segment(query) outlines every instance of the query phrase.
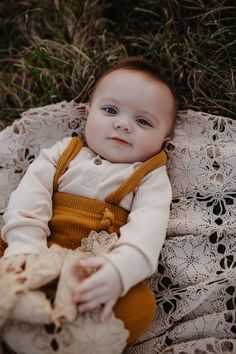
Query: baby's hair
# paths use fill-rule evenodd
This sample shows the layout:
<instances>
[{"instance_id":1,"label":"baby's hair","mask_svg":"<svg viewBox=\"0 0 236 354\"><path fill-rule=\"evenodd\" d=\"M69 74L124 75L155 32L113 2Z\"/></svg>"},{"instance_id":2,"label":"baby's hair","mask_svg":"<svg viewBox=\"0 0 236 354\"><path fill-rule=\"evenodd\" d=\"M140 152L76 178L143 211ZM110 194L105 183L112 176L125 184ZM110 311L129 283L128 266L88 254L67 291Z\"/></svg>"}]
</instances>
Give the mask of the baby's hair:
<instances>
[{"instance_id":1,"label":"baby's hair","mask_svg":"<svg viewBox=\"0 0 236 354\"><path fill-rule=\"evenodd\" d=\"M155 80L161 82L168 87L172 95L174 102L173 117L173 121L172 128L170 134L171 136L173 133L173 129L178 109L178 103L176 94L174 88L171 86L162 70L157 66L144 59L137 57L128 57L120 60L116 65L109 69L104 73L102 75L98 80L95 87L93 92L90 98L90 102L91 101L94 93L99 84L105 76L115 71L122 69L131 70L139 72L145 73L151 77Z\"/></svg>"}]
</instances>

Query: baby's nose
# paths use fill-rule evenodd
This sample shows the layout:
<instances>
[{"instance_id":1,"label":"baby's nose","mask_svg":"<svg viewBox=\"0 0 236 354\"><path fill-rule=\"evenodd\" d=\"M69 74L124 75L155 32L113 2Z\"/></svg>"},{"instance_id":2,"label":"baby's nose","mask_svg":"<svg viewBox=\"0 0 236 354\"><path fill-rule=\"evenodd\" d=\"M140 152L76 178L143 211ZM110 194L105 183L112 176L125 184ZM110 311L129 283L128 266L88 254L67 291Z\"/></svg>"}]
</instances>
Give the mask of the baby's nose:
<instances>
[{"instance_id":1,"label":"baby's nose","mask_svg":"<svg viewBox=\"0 0 236 354\"><path fill-rule=\"evenodd\" d=\"M131 132L132 129L130 123L129 124L128 120L118 120L114 122L114 128L120 130L122 130L126 132Z\"/></svg>"}]
</instances>

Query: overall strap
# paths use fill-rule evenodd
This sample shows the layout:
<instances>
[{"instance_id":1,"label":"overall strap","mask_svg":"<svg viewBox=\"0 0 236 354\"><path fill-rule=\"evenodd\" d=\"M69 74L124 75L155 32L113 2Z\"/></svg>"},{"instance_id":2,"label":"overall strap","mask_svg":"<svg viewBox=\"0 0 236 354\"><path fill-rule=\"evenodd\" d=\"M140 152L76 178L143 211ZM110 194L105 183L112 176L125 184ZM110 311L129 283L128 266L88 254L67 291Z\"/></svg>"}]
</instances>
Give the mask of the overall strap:
<instances>
[{"instance_id":1,"label":"overall strap","mask_svg":"<svg viewBox=\"0 0 236 354\"><path fill-rule=\"evenodd\" d=\"M67 148L66 148L62 154L59 158L57 162L56 172L54 176L53 187L53 191L56 192L58 188L58 182L59 178L63 175L67 168L71 160L75 159L74 158L79 152L83 145L83 141L78 137L73 137Z\"/></svg>"},{"instance_id":2,"label":"overall strap","mask_svg":"<svg viewBox=\"0 0 236 354\"><path fill-rule=\"evenodd\" d=\"M130 177L115 191L110 194L105 200L107 202L115 205L119 205L121 201L126 195L135 190L140 184L145 176L146 175L156 169L166 164L167 157L165 152L162 150L161 152L146 161L132 173Z\"/></svg>"}]
</instances>

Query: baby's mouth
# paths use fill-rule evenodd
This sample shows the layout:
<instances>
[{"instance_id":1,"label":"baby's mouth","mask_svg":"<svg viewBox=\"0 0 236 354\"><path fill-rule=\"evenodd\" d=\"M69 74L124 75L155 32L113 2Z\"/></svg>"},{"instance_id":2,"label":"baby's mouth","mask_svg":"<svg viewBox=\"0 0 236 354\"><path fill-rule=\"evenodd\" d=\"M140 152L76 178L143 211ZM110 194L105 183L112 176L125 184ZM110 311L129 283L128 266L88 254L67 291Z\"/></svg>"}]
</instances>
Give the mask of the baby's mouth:
<instances>
[{"instance_id":1,"label":"baby's mouth","mask_svg":"<svg viewBox=\"0 0 236 354\"><path fill-rule=\"evenodd\" d=\"M121 138L117 137L114 137L110 138L110 139L122 144L131 145L129 142Z\"/></svg>"}]
</instances>

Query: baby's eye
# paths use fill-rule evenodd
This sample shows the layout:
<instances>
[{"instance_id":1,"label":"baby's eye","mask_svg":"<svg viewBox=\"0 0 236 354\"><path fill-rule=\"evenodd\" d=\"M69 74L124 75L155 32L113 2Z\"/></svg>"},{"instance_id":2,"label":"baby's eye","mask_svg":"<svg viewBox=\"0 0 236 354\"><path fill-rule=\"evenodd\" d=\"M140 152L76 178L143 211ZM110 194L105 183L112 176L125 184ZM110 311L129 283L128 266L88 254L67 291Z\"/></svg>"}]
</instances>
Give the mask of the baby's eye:
<instances>
[{"instance_id":1,"label":"baby's eye","mask_svg":"<svg viewBox=\"0 0 236 354\"><path fill-rule=\"evenodd\" d=\"M104 107L103 110L110 115L114 115L117 114L117 109L111 106L106 106L108 107Z\"/></svg>"},{"instance_id":2,"label":"baby's eye","mask_svg":"<svg viewBox=\"0 0 236 354\"><path fill-rule=\"evenodd\" d=\"M140 124L145 126L149 126L152 127L152 126L148 120L144 118L137 118L136 121Z\"/></svg>"}]
</instances>

